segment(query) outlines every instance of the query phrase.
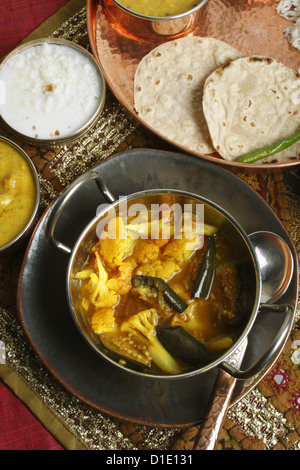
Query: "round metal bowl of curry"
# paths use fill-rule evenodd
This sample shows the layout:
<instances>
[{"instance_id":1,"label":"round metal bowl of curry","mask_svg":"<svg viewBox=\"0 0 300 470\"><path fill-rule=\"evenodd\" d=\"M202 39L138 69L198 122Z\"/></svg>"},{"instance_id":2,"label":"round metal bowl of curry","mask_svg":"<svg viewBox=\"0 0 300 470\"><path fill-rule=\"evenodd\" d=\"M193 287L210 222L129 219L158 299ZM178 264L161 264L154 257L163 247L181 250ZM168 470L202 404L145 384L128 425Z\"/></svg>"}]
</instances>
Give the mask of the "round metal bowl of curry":
<instances>
[{"instance_id":1,"label":"round metal bowl of curry","mask_svg":"<svg viewBox=\"0 0 300 470\"><path fill-rule=\"evenodd\" d=\"M162 377L184 376L205 371L219 364L232 352L248 333L255 319L260 299L261 281L255 255L247 236L231 217L215 205L200 197L179 191L156 191L150 190L111 204L109 209L101 213L86 227L72 250L67 275L67 295L72 317L84 338L101 356L119 367L136 373Z\"/></svg>"}]
</instances>

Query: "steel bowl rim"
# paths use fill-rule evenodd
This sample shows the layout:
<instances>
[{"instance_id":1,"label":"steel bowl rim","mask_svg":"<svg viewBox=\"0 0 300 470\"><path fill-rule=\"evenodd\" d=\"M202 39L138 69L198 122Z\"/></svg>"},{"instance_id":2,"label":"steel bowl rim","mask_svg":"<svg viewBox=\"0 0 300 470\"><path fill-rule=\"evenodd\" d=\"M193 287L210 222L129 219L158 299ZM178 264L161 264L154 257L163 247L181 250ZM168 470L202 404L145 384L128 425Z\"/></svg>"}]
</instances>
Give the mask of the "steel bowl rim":
<instances>
[{"instance_id":1,"label":"steel bowl rim","mask_svg":"<svg viewBox=\"0 0 300 470\"><path fill-rule=\"evenodd\" d=\"M154 21L170 21L180 19L190 15L201 9L207 2L209 0L200 0L199 4L187 11L180 14L164 17L159 17L146 15L136 12L133 11L123 5L117 0L110 0L118 7L122 10L131 15L135 17L139 18L143 20Z\"/></svg>"},{"instance_id":2,"label":"steel bowl rim","mask_svg":"<svg viewBox=\"0 0 300 470\"><path fill-rule=\"evenodd\" d=\"M189 371L176 375L163 375L137 371L124 366L118 363L104 354L88 337L84 332L77 318L71 297L70 290L70 284L73 262L79 248L89 230L110 210L122 203L126 199L123 197L109 204L109 208L104 208L88 223L79 236L72 249L67 267L66 276L66 287L67 301L70 313L74 323L82 337L88 344L99 356L115 366L128 373L155 379L163 380L182 379L206 372L222 364L243 342L251 330L259 310L262 286L260 270L258 260L252 245L248 236L244 230L236 220L227 211L217 204L202 196L187 191L175 189L150 189L136 192L126 196L127 201L144 196L163 193L164 194L169 193L194 198L210 206L225 216L242 237L244 243L247 247L252 258L252 266L254 270L256 282L256 291L253 308L246 325L239 337L227 351L212 362L200 368Z\"/></svg>"}]
</instances>

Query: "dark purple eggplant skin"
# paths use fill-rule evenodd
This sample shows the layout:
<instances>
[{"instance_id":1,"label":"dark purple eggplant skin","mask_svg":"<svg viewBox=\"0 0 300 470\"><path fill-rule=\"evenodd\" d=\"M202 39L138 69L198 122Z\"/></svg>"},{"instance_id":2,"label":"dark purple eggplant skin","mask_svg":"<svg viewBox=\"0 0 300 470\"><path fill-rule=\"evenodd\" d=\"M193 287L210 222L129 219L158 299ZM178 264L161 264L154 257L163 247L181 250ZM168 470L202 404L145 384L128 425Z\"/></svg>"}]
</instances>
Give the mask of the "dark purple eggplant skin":
<instances>
[{"instance_id":1,"label":"dark purple eggplant skin","mask_svg":"<svg viewBox=\"0 0 300 470\"><path fill-rule=\"evenodd\" d=\"M205 345L192 336L180 326L173 327L169 326L162 326L157 329L157 336L159 340L168 352L173 356L195 366L199 366L207 362L210 355L208 350Z\"/></svg>"}]
</instances>

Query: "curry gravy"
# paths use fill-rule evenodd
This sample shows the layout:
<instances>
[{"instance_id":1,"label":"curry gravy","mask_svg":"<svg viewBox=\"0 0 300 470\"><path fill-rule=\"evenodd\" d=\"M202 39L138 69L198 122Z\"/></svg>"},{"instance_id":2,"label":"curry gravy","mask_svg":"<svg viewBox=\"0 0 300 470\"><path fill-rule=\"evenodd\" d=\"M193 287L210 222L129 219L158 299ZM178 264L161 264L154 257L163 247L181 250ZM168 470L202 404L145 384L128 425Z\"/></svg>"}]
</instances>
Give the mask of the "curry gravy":
<instances>
[{"instance_id":1,"label":"curry gravy","mask_svg":"<svg viewBox=\"0 0 300 470\"><path fill-rule=\"evenodd\" d=\"M21 153L6 142L0 141L0 248L11 242L25 227L33 213L36 201L36 185L33 173L29 165Z\"/></svg>"}]
</instances>

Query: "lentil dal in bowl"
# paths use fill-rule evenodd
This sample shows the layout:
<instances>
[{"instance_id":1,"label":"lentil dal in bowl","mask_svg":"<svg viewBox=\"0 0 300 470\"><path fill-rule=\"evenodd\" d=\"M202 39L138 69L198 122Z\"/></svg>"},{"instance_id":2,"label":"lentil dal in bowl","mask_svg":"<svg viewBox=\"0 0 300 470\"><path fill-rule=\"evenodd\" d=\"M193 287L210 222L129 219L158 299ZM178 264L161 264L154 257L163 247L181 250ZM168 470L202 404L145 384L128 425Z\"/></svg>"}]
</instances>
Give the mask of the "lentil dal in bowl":
<instances>
[{"instance_id":1,"label":"lentil dal in bowl","mask_svg":"<svg viewBox=\"0 0 300 470\"><path fill-rule=\"evenodd\" d=\"M176 36L182 33L186 33L197 24L198 24L205 13L205 7L208 0L181 0L176 3L169 0L162 2L159 0L145 0L141 1L131 0L104 0L104 4L108 13L121 27L133 34L146 39L158 37Z\"/></svg>"},{"instance_id":2,"label":"lentil dal in bowl","mask_svg":"<svg viewBox=\"0 0 300 470\"><path fill-rule=\"evenodd\" d=\"M6 256L17 248L26 239L33 227L40 202L40 186L37 172L32 162L29 157L20 147L10 140L4 137L0 136L0 257Z\"/></svg>"}]
</instances>

